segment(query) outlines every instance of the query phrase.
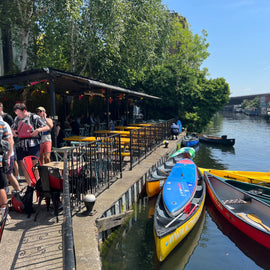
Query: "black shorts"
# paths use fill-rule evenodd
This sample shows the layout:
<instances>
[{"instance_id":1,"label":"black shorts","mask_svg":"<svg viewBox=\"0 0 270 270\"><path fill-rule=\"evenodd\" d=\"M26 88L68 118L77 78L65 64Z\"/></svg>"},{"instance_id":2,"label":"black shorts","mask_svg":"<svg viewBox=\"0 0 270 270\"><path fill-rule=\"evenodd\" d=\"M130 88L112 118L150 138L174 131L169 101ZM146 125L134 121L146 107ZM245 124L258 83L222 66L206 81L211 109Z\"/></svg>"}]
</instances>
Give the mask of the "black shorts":
<instances>
[{"instance_id":1,"label":"black shorts","mask_svg":"<svg viewBox=\"0 0 270 270\"><path fill-rule=\"evenodd\" d=\"M17 160L19 161L24 160L22 159L26 156L35 156L39 158L40 156L40 145L37 145L33 147L29 147L26 149L19 147L17 149Z\"/></svg>"},{"instance_id":2,"label":"black shorts","mask_svg":"<svg viewBox=\"0 0 270 270\"><path fill-rule=\"evenodd\" d=\"M5 175L3 167L0 167L0 189L4 189L7 185L8 187L8 182L6 177L6 173Z\"/></svg>"}]
</instances>

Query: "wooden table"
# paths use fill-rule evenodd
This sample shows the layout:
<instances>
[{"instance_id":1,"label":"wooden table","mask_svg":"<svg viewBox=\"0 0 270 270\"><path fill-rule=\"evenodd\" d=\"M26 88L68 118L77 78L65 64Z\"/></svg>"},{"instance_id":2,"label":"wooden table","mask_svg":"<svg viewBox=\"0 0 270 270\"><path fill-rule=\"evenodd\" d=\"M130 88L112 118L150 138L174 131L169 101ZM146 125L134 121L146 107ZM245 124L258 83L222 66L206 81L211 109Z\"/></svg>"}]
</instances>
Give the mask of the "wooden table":
<instances>
[{"instance_id":1,"label":"wooden table","mask_svg":"<svg viewBox=\"0 0 270 270\"><path fill-rule=\"evenodd\" d=\"M62 171L64 170L64 161L55 161L47 163L41 165L41 166L45 166L55 168L57 168ZM72 168L71 170L74 169L76 169L79 165L80 167L85 165L87 163L83 162L73 161L74 162L69 161L67 162L68 168L69 170L71 167L71 166L68 165L72 165Z\"/></svg>"},{"instance_id":2,"label":"wooden table","mask_svg":"<svg viewBox=\"0 0 270 270\"><path fill-rule=\"evenodd\" d=\"M86 138L88 137L82 136L78 136L74 135L76 136L72 136L68 137L62 139L64 140L69 141L81 141Z\"/></svg>"},{"instance_id":3,"label":"wooden table","mask_svg":"<svg viewBox=\"0 0 270 270\"><path fill-rule=\"evenodd\" d=\"M52 161L54 162L51 162L47 163L41 165L43 166L51 167L55 168L58 168L60 170L64 170L64 163L65 162L61 161L56 162L58 161Z\"/></svg>"},{"instance_id":4,"label":"wooden table","mask_svg":"<svg viewBox=\"0 0 270 270\"><path fill-rule=\"evenodd\" d=\"M144 127L152 126L152 124L146 123L139 123L137 124L130 124L130 126Z\"/></svg>"},{"instance_id":5,"label":"wooden table","mask_svg":"<svg viewBox=\"0 0 270 270\"><path fill-rule=\"evenodd\" d=\"M141 128L142 127L130 126L116 126L115 129L120 130L133 130Z\"/></svg>"},{"instance_id":6,"label":"wooden table","mask_svg":"<svg viewBox=\"0 0 270 270\"><path fill-rule=\"evenodd\" d=\"M83 142L93 142L99 139L100 138L93 137L95 136L89 136L91 137L86 137L81 140Z\"/></svg>"},{"instance_id":7,"label":"wooden table","mask_svg":"<svg viewBox=\"0 0 270 270\"><path fill-rule=\"evenodd\" d=\"M118 130L98 130L93 132L96 134L120 134L122 136L129 137L130 135L130 131Z\"/></svg>"},{"instance_id":8,"label":"wooden table","mask_svg":"<svg viewBox=\"0 0 270 270\"><path fill-rule=\"evenodd\" d=\"M130 131L118 130L113 130L109 132L112 134L120 134L122 136L126 137L130 137Z\"/></svg>"}]
</instances>

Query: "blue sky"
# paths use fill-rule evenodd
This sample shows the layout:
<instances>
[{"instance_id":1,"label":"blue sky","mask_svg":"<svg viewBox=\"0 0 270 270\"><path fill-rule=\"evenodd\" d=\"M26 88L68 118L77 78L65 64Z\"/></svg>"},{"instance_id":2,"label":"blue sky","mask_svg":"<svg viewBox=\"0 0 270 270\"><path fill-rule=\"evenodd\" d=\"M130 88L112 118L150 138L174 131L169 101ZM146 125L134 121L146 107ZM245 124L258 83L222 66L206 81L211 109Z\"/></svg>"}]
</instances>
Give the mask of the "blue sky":
<instances>
[{"instance_id":1,"label":"blue sky","mask_svg":"<svg viewBox=\"0 0 270 270\"><path fill-rule=\"evenodd\" d=\"M173 10L187 18L188 22L193 33L201 34L204 28L208 34L207 40L210 45L208 49L210 55L203 65L208 68L210 74L210 78L224 77L230 86L231 96L238 96L252 94L270 93L270 0L162 0L163 4L167 6L169 10Z\"/></svg>"}]
</instances>

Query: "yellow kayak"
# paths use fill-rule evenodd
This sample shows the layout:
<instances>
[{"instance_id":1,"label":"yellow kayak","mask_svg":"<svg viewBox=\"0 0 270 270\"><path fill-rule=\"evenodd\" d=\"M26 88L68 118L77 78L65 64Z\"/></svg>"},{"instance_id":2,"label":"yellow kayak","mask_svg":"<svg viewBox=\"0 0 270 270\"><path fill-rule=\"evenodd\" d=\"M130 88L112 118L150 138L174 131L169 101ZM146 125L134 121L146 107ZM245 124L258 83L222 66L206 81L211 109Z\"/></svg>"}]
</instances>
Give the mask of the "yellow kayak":
<instances>
[{"instance_id":1,"label":"yellow kayak","mask_svg":"<svg viewBox=\"0 0 270 270\"><path fill-rule=\"evenodd\" d=\"M209 169L203 168L199 168L203 175L205 170L206 171L207 171L214 175L227 179L231 179L239 181L244 182L263 185L268 186L270 185L270 172L265 172L247 171L243 171L223 170Z\"/></svg>"}]
</instances>

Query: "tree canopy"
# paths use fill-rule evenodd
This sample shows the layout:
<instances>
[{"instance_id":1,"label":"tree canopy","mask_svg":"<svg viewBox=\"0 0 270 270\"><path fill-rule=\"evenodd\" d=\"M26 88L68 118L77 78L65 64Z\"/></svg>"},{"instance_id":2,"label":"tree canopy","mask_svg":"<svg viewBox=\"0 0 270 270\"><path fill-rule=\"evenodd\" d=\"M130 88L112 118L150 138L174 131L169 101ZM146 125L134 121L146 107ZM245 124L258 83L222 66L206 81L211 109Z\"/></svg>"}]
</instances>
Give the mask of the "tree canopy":
<instances>
[{"instance_id":1,"label":"tree canopy","mask_svg":"<svg viewBox=\"0 0 270 270\"><path fill-rule=\"evenodd\" d=\"M201 65L208 56L207 32L203 30L202 35L193 34L186 19L179 14L169 12L159 0L44 0L3 0L0 4L0 27L2 31L3 51L5 51L4 68L6 74L33 68L50 67L72 72L98 80L162 97L161 102L145 101L145 111L149 118L162 119L168 119L174 117L179 117L189 129L201 129L221 107L228 102L230 90L224 78L209 79L207 68L202 70Z\"/></svg>"}]
</instances>

